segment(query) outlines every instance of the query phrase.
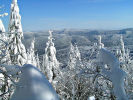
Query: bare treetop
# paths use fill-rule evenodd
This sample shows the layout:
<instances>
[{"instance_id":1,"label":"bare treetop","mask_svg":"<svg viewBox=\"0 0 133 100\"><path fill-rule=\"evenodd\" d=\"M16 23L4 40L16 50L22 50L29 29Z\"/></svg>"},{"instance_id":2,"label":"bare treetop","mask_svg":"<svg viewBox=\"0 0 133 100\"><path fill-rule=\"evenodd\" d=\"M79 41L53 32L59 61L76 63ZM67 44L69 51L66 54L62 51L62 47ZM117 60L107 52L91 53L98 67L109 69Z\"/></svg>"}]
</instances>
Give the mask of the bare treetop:
<instances>
[{"instance_id":1,"label":"bare treetop","mask_svg":"<svg viewBox=\"0 0 133 100\"><path fill-rule=\"evenodd\" d=\"M51 38L52 36L53 31L51 30L49 30L49 34Z\"/></svg>"}]
</instances>

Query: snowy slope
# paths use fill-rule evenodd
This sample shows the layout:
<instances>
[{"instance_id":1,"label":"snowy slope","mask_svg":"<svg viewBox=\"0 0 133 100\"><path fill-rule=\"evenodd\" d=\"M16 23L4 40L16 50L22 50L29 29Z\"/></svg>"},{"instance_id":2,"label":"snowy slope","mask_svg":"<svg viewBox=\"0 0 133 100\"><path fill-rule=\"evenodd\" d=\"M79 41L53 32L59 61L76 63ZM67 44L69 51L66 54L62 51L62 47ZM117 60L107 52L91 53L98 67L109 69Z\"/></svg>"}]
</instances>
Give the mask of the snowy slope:
<instances>
[{"instance_id":1,"label":"snowy slope","mask_svg":"<svg viewBox=\"0 0 133 100\"><path fill-rule=\"evenodd\" d=\"M43 74L35 67L29 64L25 64L22 68L22 73L20 77L20 79L18 83L19 86L17 86L15 92L12 97L11 100L59 100L58 96L52 86L47 80Z\"/></svg>"}]
</instances>

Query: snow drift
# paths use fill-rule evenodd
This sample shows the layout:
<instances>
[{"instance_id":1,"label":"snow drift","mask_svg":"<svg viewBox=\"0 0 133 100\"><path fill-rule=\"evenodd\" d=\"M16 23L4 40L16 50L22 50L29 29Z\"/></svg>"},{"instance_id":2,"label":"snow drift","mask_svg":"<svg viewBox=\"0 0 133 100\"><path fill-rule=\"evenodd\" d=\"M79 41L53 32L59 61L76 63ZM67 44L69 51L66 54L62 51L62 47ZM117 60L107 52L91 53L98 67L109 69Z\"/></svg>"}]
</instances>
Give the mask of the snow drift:
<instances>
[{"instance_id":1,"label":"snow drift","mask_svg":"<svg viewBox=\"0 0 133 100\"><path fill-rule=\"evenodd\" d=\"M21 69L21 72L23 73L21 73L19 82L16 84L19 86L17 86L15 91L11 99L12 100L59 100L58 96L52 86L41 72L35 67L29 64L25 64Z\"/></svg>"}]
</instances>

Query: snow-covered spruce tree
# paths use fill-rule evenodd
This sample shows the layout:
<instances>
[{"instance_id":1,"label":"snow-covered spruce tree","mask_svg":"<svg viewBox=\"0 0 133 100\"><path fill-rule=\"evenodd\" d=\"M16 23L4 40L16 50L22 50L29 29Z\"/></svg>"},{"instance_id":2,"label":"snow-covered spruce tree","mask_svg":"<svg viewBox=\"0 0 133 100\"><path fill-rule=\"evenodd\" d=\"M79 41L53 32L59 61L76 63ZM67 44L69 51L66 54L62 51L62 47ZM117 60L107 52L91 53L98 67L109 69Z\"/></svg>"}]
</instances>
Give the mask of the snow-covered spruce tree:
<instances>
[{"instance_id":1,"label":"snow-covered spruce tree","mask_svg":"<svg viewBox=\"0 0 133 100\"><path fill-rule=\"evenodd\" d=\"M39 55L37 53L36 58L36 62L38 69L42 70L41 69L40 60L39 58Z\"/></svg>"},{"instance_id":2,"label":"snow-covered spruce tree","mask_svg":"<svg viewBox=\"0 0 133 100\"><path fill-rule=\"evenodd\" d=\"M100 35L98 35L98 47L100 48L104 47L104 44L102 42L102 36Z\"/></svg>"},{"instance_id":3,"label":"snow-covered spruce tree","mask_svg":"<svg viewBox=\"0 0 133 100\"><path fill-rule=\"evenodd\" d=\"M97 81L97 77L99 77L99 73L100 73L99 67L96 67L94 63L95 63L96 58L91 59L91 55L92 57L96 52L97 47L100 48L102 47L101 44L103 45L100 40L99 44L101 45L97 45L91 46L90 47L89 53L90 57L89 61L85 59L81 62L81 58L79 50L77 48L79 47L71 45L70 47L69 60L68 67L64 69L63 70L63 76L61 81L59 81L60 83L60 88L56 89L61 92L59 92L59 93L62 99L67 100L65 99L70 100L87 100L88 98L88 96L96 96L96 99L103 99L105 98L104 95L100 94L103 92L102 88L97 88L98 85L100 85ZM79 56L78 57L76 56L77 54L75 53L78 53ZM73 67L71 67L72 64ZM103 98L100 97L103 96ZM99 80L101 80L100 78ZM69 66L70 65L70 68Z\"/></svg>"},{"instance_id":4,"label":"snow-covered spruce tree","mask_svg":"<svg viewBox=\"0 0 133 100\"><path fill-rule=\"evenodd\" d=\"M126 88L125 86L128 96L130 99L133 98L133 93L130 91L133 91L133 79L132 81L133 77L133 73L132 75L133 67L132 68L133 64L133 61L131 56L130 58L130 53L129 49L125 49L125 45L123 40L123 36L121 34L120 39L120 49L118 49L116 54L120 62L120 65L123 70L126 71L127 75L126 80Z\"/></svg>"},{"instance_id":5,"label":"snow-covered spruce tree","mask_svg":"<svg viewBox=\"0 0 133 100\"><path fill-rule=\"evenodd\" d=\"M16 64L21 65L25 64L26 62L27 57L25 47L22 42L23 36L23 34L21 22L21 17L19 13L19 8L17 2L17 0L13 0L11 5L11 9L10 18L8 30L9 34L9 45L8 49L9 51L12 64Z\"/></svg>"},{"instance_id":6,"label":"snow-covered spruce tree","mask_svg":"<svg viewBox=\"0 0 133 100\"><path fill-rule=\"evenodd\" d=\"M72 42L70 46L69 58L68 65L69 69L74 69L75 68L76 60L76 56L75 58L76 54L75 56L76 52L75 54L75 48L72 44Z\"/></svg>"},{"instance_id":7,"label":"snow-covered spruce tree","mask_svg":"<svg viewBox=\"0 0 133 100\"><path fill-rule=\"evenodd\" d=\"M9 53L7 49L8 43L7 42L7 38L8 40L6 33L5 34L5 29L1 19L0 20L0 100L5 100L9 99L10 93L6 91L8 91L10 87L10 84L8 82L8 78L4 71L5 68L2 66L5 64L10 64L10 60ZM1 17L3 17L8 15L9 14L5 13L1 15L0 16Z\"/></svg>"},{"instance_id":8,"label":"snow-covered spruce tree","mask_svg":"<svg viewBox=\"0 0 133 100\"><path fill-rule=\"evenodd\" d=\"M75 49L76 57L78 60L81 60L81 55L79 49L77 45L75 45Z\"/></svg>"},{"instance_id":9,"label":"snow-covered spruce tree","mask_svg":"<svg viewBox=\"0 0 133 100\"><path fill-rule=\"evenodd\" d=\"M81 56L78 48L77 45L73 46L71 42L70 47L70 49L68 62L68 66L70 70L75 69L76 66L78 62L81 62Z\"/></svg>"},{"instance_id":10,"label":"snow-covered spruce tree","mask_svg":"<svg viewBox=\"0 0 133 100\"><path fill-rule=\"evenodd\" d=\"M120 46L118 50L117 48L116 55L119 60L121 65L120 65L122 69L126 71L127 73L130 69L130 68L128 64L130 64L131 61L130 52L128 48L126 51L125 46L123 39L123 37L121 34L120 39Z\"/></svg>"},{"instance_id":11,"label":"snow-covered spruce tree","mask_svg":"<svg viewBox=\"0 0 133 100\"><path fill-rule=\"evenodd\" d=\"M121 35L120 39L121 51L121 56L123 56L124 58L125 54L125 47L123 39L123 36Z\"/></svg>"},{"instance_id":12,"label":"snow-covered spruce tree","mask_svg":"<svg viewBox=\"0 0 133 100\"><path fill-rule=\"evenodd\" d=\"M35 45L35 38L34 38L31 43L31 45L29 49L28 48L27 57L27 64L31 64L35 66L37 66L37 64L35 52L34 49L35 51L34 43Z\"/></svg>"},{"instance_id":13,"label":"snow-covered spruce tree","mask_svg":"<svg viewBox=\"0 0 133 100\"><path fill-rule=\"evenodd\" d=\"M71 43L70 47L69 58L69 62L67 67L62 69L62 76L59 81L58 83L59 83L57 87L57 91L60 96L62 100L87 100L89 93L89 88L88 90L89 85L90 85L88 80L87 78L82 76L81 74L80 76L80 70L84 70L83 65L81 61L81 57L80 52L77 45L75 46L74 47Z\"/></svg>"},{"instance_id":14,"label":"snow-covered spruce tree","mask_svg":"<svg viewBox=\"0 0 133 100\"><path fill-rule=\"evenodd\" d=\"M116 52L117 54L118 59L119 57L119 61L124 62L126 62L124 61L130 58L127 58L128 56L126 53L125 45L123 40L123 36L121 34L120 39L120 48L116 50L118 51Z\"/></svg>"},{"instance_id":15,"label":"snow-covered spruce tree","mask_svg":"<svg viewBox=\"0 0 133 100\"><path fill-rule=\"evenodd\" d=\"M31 45L29 49L28 48L27 57L27 64L31 64L35 66L36 66L41 70L40 62L38 54L36 56L35 53L35 38L34 38L31 43Z\"/></svg>"},{"instance_id":16,"label":"snow-covered spruce tree","mask_svg":"<svg viewBox=\"0 0 133 100\"><path fill-rule=\"evenodd\" d=\"M5 41L1 39L0 40L1 44L0 42L0 100L8 100L11 94L11 89L10 85L11 87L11 82L9 82L10 78L9 80L9 73L10 73L6 68L5 70L5 66L11 65L10 64L10 58L9 54L7 50L8 43Z\"/></svg>"},{"instance_id":17,"label":"snow-covered spruce tree","mask_svg":"<svg viewBox=\"0 0 133 100\"><path fill-rule=\"evenodd\" d=\"M55 88L56 81L56 79L59 75L60 76L61 73L60 72L59 63L56 57L56 48L54 46L52 34L52 31L49 31L49 33L48 42L46 43L45 54L43 56L43 69L42 69L48 79L50 83L52 83Z\"/></svg>"}]
</instances>

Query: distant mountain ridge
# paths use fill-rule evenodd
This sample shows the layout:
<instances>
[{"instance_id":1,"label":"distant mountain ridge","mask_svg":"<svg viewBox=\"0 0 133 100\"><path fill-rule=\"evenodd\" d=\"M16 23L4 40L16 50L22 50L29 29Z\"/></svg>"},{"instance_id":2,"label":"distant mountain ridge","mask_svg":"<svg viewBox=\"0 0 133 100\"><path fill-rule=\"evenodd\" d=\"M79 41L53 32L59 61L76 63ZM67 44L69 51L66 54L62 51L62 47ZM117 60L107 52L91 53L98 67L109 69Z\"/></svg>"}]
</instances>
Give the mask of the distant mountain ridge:
<instances>
[{"instance_id":1,"label":"distant mountain ridge","mask_svg":"<svg viewBox=\"0 0 133 100\"><path fill-rule=\"evenodd\" d=\"M60 30L54 30L53 32L53 36L55 40L54 39L55 46L57 50L57 56L59 60L60 58L60 56L67 56L67 55L69 51L69 47L71 42L74 44L75 43L82 49L83 55L87 55L85 54L89 51L85 51L88 50L85 48L91 46L95 43L97 43L97 35L101 35L102 37L102 41L105 45L106 47L119 46L120 42L120 35L123 35L125 44L127 48L129 48L132 52L133 50L133 41L132 43L133 37L133 28L126 28L128 29L116 30L91 30L87 29L71 30L66 29ZM30 45L31 40L35 37L36 41L35 44L36 52L40 53L38 54L40 55L44 54L44 51L46 44L49 33L48 35L48 31L36 31L32 32L24 32L24 41L23 41L27 49Z\"/></svg>"}]
</instances>

